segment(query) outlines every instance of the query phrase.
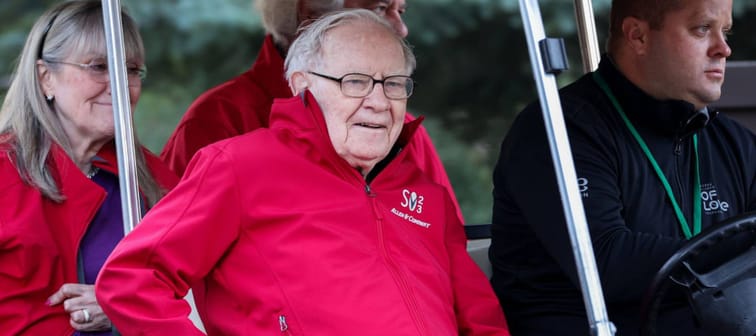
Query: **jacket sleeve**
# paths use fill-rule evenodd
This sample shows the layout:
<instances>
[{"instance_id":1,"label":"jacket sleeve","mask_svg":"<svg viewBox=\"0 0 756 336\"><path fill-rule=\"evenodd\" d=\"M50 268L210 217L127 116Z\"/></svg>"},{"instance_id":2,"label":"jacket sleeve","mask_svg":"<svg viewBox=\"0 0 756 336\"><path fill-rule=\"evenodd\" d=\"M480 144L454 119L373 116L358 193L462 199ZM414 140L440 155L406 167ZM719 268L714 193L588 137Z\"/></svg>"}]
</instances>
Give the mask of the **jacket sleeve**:
<instances>
[{"instance_id":1,"label":"jacket sleeve","mask_svg":"<svg viewBox=\"0 0 756 336\"><path fill-rule=\"evenodd\" d=\"M23 197L22 193L5 189L6 194L0 194L0 259L0 330L2 335L69 335L74 332L68 321L68 316L61 305L50 307L44 302L65 280L62 270L60 253L56 247L56 237L45 229L49 223L45 220L41 205L32 203L30 197ZM9 220L8 213L14 215Z\"/></svg>"},{"instance_id":2,"label":"jacket sleeve","mask_svg":"<svg viewBox=\"0 0 756 336\"><path fill-rule=\"evenodd\" d=\"M222 151L213 147L199 152L191 163L184 179L150 211L137 228L122 240L105 263L96 282L96 292L98 301L115 326L125 335L202 335L189 319L190 307L183 298L191 286L199 281L210 272L217 261L237 238L240 224L238 199L236 177Z\"/></svg>"},{"instance_id":3,"label":"jacket sleeve","mask_svg":"<svg viewBox=\"0 0 756 336\"><path fill-rule=\"evenodd\" d=\"M486 276L468 254L466 248L466 238L463 225L453 216L454 210L453 205L448 200L447 212L450 218L447 222L445 238L450 262L450 276L454 294L455 310L460 335L489 335L510 336L503 312Z\"/></svg>"},{"instance_id":4,"label":"jacket sleeve","mask_svg":"<svg viewBox=\"0 0 756 336\"><path fill-rule=\"evenodd\" d=\"M189 108L162 150L160 157L179 177L185 173L188 164L194 155L202 148L216 142L239 134L234 133L235 125L227 116L235 114L237 109L232 102L221 99L205 98L203 97Z\"/></svg>"}]
</instances>

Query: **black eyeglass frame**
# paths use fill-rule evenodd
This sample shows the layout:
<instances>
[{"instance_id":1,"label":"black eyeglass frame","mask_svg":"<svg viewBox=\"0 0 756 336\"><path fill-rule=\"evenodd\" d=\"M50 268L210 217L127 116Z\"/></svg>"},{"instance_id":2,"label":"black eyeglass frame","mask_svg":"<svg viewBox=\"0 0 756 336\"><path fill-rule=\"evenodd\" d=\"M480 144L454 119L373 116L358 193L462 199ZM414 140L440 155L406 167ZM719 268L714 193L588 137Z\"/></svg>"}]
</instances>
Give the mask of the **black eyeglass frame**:
<instances>
[{"instance_id":1,"label":"black eyeglass frame","mask_svg":"<svg viewBox=\"0 0 756 336\"><path fill-rule=\"evenodd\" d=\"M399 100L408 99L413 93L415 84L413 79L409 76L401 75L396 75L388 76L380 80L376 79L369 75L360 73L348 73L339 78L334 77L326 75L312 71L307 71L308 73L316 76L334 81L338 83L342 92L346 96L354 98L363 98L371 94L374 89L375 85L380 83L382 86L384 94L388 98L392 100ZM343 83L344 78L351 75L357 75L364 76L371 79L373 83L368 92L363 96L352 96L345 93L343 89ZM402 78L406 79L409 87L407 91L406 97L401 98L397 98L389 97L386 91L386 87L384 84L385 81L392 79L393 78ZM408 88L405 86L405 90Z\"/></svg>"}]
</instances>

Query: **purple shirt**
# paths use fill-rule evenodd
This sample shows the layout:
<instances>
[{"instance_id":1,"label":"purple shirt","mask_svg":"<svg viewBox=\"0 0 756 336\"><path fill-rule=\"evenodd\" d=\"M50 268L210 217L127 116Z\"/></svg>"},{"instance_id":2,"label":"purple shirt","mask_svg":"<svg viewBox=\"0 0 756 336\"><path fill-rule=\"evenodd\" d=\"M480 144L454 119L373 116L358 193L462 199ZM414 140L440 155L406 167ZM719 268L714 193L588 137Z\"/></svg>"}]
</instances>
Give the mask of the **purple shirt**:
<instances>
[{"instance_id":1,"label":"purple shirt","mask_svg":"<svg viewBox=\"0 0 756 336\"><path fill-rule=\"evenodd\" d=\"M94 284L99 272L107 258L124 235L123 222L121 207L121 197L118 185L119 185L118 176L100 169L91 179L102 187L107 194L105 199L89 226L80 244L79 257L80 266L83 270L84 283L89 284ZM109 330L100 332L75 332L74 336L90 336L113 335Z\"/></svg>"}]
</instances>

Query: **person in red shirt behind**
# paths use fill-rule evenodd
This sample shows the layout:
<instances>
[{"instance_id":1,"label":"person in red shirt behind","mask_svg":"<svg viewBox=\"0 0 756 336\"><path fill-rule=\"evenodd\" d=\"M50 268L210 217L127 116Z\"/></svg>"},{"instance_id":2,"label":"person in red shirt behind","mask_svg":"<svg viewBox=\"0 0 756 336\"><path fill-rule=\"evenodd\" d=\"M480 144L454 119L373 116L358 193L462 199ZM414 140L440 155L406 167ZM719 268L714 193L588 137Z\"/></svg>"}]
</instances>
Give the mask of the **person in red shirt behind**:
<instances>
[{"instance_id":1,"label":"person in red shirt behind","mask_svg":"<svg viewBox=\"0 0 756 336\"><path fill-rule=\"evenodd\" d=\"M181 182L145 217L141 224L116 247L96 282L97 299L123 335L203 335L188 318L190 307L182 298L192 287L198 312L209 335L509 335L503 313L485 275L467 254L465 233L447 191L418 170L412 152L402 150L415 135L420 120L405 123L406 104L413 91L414 54L404 40L380 17L367 10L350 10L326 16L310 25L293 43L286 61L286 73L295 97L274 101L270 127L209 145L195 154Z\"/></svg>"},{"instance_id":2,"label":"person in red shirt behind","mask_svg":"<svg viewBox=\"0 0 756 336\"><path fill-rule=\"evenodd\" d=\"M330 12L344 8L362 8L372 10L387 20L400 36L406 37L408 30L401 17L406 8L405 0L258 0L258 7L268 34L252 68L240 75L204 93L193 102L168 140L160 156L178 175L183 175L191 158L199 149L215 142L252 131L256 129L269 127L269 115L274 98L290 98L292 94L285 79L283 61L301 23L310 21ZM460 221L464 222L463 217L445 169L425 128L421 126L406 149L414 153L412 157L421 169L436 182L444 186L450 194ZM409 122L415 118L408 113L405 118Z\"/></svg>"},{"instance_id":3,"label":"person in red shirt behind","mask_svg":"<svg viewBox=\"0 0 756 336\"><path fill-rule=\"evenodd\" d=\"M112 335L111 323L95 299L94 282L105 259L124 235L124 230L114 138L114 118L109 80L105 35L101 0L61 1L37 20L27 38L0 113L0 335ZM138 179L145 209L156 203L164 193L178 182L178 178L155 155L137 145L136 162ZM136 25L129 15L122 12L128 88L131 108L139 101L144 70L144 48Z\"/></svg>"}]
</instances>

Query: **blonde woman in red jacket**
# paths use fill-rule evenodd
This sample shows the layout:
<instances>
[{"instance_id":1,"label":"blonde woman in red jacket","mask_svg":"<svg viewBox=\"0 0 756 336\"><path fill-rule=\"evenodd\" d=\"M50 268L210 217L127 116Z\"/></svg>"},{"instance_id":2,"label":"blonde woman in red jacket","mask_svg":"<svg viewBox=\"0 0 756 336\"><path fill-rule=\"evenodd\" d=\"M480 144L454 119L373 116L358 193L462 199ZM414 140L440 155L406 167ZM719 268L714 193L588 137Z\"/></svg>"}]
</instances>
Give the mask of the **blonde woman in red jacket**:
<instances>
[{"instance_id":1,"label":"blonde woman in red jacket","mask_svg":"<svg viewBox=\"0 0 756 336\"><path fill-rule=\"evenodd\" d=\"M295 97L274 102L270 129L262 129L206 147L194 157L182 182L146 216L140 226L122 241L106 263L97 281L97 296L107 314L125 335L202 335L188 318L189 306L182 298L193 286L198 312L209 335L509 335L504 317L486 277L466 253L466 239L448 191L423 174L404 149L420 123L403 124L407 100L414 88L410 76L416 62L409 47L383 19L368 10L354 10L327 16L311 25L293 44L286 61L287 75Z\"/></svg>"},{"instance_id":2,"label":"blonde woman in red jacket","mask_svg":"<svg viewBox=\"0 0 756 336\"><path fill-rule=\"evenodd\" d=\"M94 281L104 261L123 234L116 156L113 141L114 128L102 16L101 1L70 1L59 4L42 15L33 26L22 52L18 66L0 111L0 335L111 335L111 323L100 307L94 295ZM154 156L144 149L137 153L138 178L145 205L152 206L178 179ZM123 13L129 89L132 109L139 97L144 64L144 50L137 28L129 16Z\"/></svg>"}]
</instances>

